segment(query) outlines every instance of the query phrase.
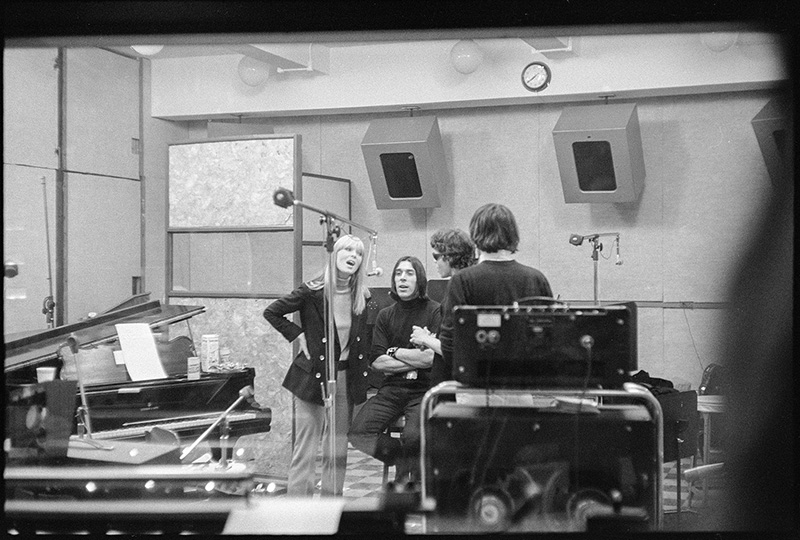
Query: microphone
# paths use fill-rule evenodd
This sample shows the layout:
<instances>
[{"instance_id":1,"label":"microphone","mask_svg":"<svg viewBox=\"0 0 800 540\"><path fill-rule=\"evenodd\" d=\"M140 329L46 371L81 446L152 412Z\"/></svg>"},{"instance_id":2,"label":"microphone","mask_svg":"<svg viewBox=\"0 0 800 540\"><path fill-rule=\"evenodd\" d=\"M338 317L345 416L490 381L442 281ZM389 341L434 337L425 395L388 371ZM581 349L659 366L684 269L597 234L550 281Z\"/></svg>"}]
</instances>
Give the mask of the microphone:
<instances>
[{"instance_id":1,"label":"microphone","mask_svg":"<svg viewBox=\"0 0 800 540\"><path fill-rule=\"evenodd\" d=\"M227 417L242 401L251 399L254 394L254 388L248 385L240 389L238 398L224 411L220 415L192 444L185 448L181 454L179 459L182 460L188 456L220 423L224 421ZM225 450L223 447L223 453Z\"/></svg>"},{"instance_id":2,"label":"microphone","mask_svg":"<svg viewBox=\"0 0 800 540\"><path fill-rule=\"evenodd\" d=\"M14 262L9 261L4 263L4 278L13 278L17 276L19 272L18 264Z\"/></svg>"},{"instance_id":3,"label":"microphone","mask_svg":"<svg viewBox=\"0 0 800 540\"><path fill-rule=\"evenodd\" d=\"M247 386L242 388L239 392L239 396L244 398L251 407L257 409L261 409L261 405L254 399L255 392L253 386Z\"/></svg>"},{"instance_id":4,"label":"microphone","mask_svg":"<svg viewBox=\"0 0 800 540\"><path fill-rule=\"evenodd\" d=\"M368 277L376 276L378 277L382 276L384 272L382 268L377 266L377 233L373 233L370 238L370 254L374 253L374 257L372 258L371 263L372 269L365 275Z\"/></svg>"},{"instance_id":5,"label":"microphone","mask_svg":"<svg viewBox=\"0 0 800 540\"><path fill-rule=\"evenodd\" d=\"M616 260L615 264L617 265L621 265L624 263L623 262L620 258L620 249L619 236L617 236L616 239Z\"/></svg>"},{"instance_id":6,"label":"microphone","mask_svg":"<svg viewBox=\"0 0 800 540\"><path fill-rule=\"evenodd\" d=\"M570 244L577 246L579 246L583 243L584 237L580 235L576 234L572 234L569 239Z\"/></svg>"},{"instance_id":7,"label":"microphone","mask_svg":"<svg viewBox=\"0 0 800 540\"><path fill-rule=\"evenodd\" d=\"M288 189L284 188L279 188L274 192L273 199L274 204L278 206L283 208L287 208L293 205L295 201L295 199L292 191Z\"/></svg>"},{"instance_id":8,"label":"microphone","mask_svg":"<svg viewBox=\"0 0 800 540\"><path fill-rule=\"evenodd\" d=\"M73 355L77 355L79 350L78 343L77 339L74 334L70 334L66 341L66 346L68 346L70 350Z\"/></svg>"}]
</instances>

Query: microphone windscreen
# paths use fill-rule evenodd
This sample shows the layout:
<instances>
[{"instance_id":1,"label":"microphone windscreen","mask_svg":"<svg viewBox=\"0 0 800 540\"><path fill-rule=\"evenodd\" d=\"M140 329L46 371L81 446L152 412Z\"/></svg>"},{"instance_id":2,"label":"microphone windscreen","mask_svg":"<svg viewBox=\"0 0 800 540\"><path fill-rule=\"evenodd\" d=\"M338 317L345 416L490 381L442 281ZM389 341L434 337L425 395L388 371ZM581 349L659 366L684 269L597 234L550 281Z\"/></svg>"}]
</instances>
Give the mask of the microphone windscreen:
<instances>
[{"instance_id":1,"label":"microphone windscreen","mask_svg":"<svg viewBox=\"0 0 800 540\"><path fill-rule=\"evenodd\" d=\"M292 191L285 188L278 188L275 192L273 196L273 202L278 206L283 208L287 208L294 203L294 196Z\"/></svg>"},{"instance_id":2,"label":"microphone windscreen","mask_svg":"<svg viewBox=\"0 0 800 540\"><path fill-rule=\"evenodd\" d=\"M242 397L249 398L254 396L254 389L253 387L248 385L248 386L244 387L239 391L239 395Z\"/></svg>"},{"instance_id":3,"label":"microphone windscreen","mask_svg":"<svg viewBox=\"0 0 800 540\"><path fill-rule=\"evenodd\" d=\"M584 237L580 235L576 234L572 234L570 237L569 242L574 245L578 246L582 244Z\"/></svg>"}]
</instances>

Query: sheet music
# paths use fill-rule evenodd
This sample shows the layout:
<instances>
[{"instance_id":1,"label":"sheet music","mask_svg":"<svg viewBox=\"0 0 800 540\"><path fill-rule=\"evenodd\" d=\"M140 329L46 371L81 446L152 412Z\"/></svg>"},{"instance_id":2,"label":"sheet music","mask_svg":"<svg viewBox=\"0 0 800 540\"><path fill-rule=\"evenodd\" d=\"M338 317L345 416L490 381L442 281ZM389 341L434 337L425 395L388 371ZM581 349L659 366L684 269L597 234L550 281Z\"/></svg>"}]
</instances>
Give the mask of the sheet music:
<instances>
[{"instance_id":1,"label":"sheet music","mask_svg":"<svg viewBox=\"0 0 800 540\"><path fill-rule=\"evenodd\" d=\"M124 358L125 366L132 381L168 378L159 358L153 334L148 324L144 323L115 324Z\"/></svg>"}]
</instances>

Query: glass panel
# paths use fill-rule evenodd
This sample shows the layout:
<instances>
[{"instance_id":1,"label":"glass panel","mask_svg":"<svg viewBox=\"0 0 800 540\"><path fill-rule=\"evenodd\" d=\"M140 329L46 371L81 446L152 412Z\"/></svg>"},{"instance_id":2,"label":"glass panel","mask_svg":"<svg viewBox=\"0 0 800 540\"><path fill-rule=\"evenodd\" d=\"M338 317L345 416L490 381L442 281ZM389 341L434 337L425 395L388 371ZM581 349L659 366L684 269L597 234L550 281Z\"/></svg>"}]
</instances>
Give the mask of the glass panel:
<instances>
[{"instance_id":1,"label":"glass panel","mask_svg":"<svg viewBox=\"0 0 800 540\"><path fill-rule=\"evenodd\" d=\"M305 203L313 207L331 212L346 218L350 219L350 181L343 179L337 180L304 174L302 178L302 198ZM302 209L303 219L303 241L323 241L325 234L325 227L320 222L321 214L307 209Z\"/></svg>"},{"instance_id":2,"label":"glass panel","mask_svg":"<svg viewBox=\"0 0 800 540\"><path fill-rule=\"evenodd\" d=\"M255 232L175 233L171 233L173 238L173 291L193 291L207 293L226 293L285 294L293 287L293 231L263 231Z\"/></svg>"},{"instance_id":3,"label":"glass panel","mask_svg":"<svg viewBox=\"0 0 800 540\"><path fill-rule=\"evenodd\" d=\"M304 245L302 249L303 257L303 269L302 280L307 281L320 276L324 271L328 258L328 254L324 246L320 245L312 246Z\"/></svg>"},{"instance_id":4,"label":"glass panel","mask_svg":"<svg viewBox=\"0 0 800 540\"><path fill-rule=\"evenodd\" d=\"M293 207L281 208L272 203L274 191L280 187L294 189L294 137L202 142L173 145L169 146L169 227L291 226Z\"/></svg>"}]
</instances>

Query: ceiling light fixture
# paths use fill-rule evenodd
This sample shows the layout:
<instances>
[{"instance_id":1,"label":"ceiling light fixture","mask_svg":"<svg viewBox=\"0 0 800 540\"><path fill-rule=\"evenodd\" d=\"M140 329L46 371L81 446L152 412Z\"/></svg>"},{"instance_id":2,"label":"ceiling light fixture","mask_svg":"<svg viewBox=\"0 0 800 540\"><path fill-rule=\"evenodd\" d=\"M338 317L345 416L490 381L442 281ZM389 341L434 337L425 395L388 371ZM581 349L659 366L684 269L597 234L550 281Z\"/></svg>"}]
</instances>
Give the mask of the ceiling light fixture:
<instances>
[{"instance_id":1,"label":"ceiling light fixture","mask_svg":"<svg viewBox=\"0 0 800 540\"><path fill-rule=\"evenodd\" d=\"M454 45L450 52L450 60L452 65L459 73L466 74L472 73L481 65L483 58L483 53L480 47L472 40L461 40Z\"/></svg>"},{"instance_id":2,"label":"ceiling light fixture","mask_svg":"<svg viewBox=\"0 0 800 540\"><path fill-rule=\"evenodd\" d=\"M738 33L714 32L703 34L701 40L705 47L714 52L722 52L728 49L737 41Z\"/></svg>"},{"instance_id":3,"label":"ceiling light fixture","mask_svg":"<svg viewBox=\"0 0 800 540\"><path fill-rule=\"evenodd\" d=\"M149 57L158 54L164 47L164 45L131 45L131 49L140 55Z\"/></svg>"},{"instance_id":4,"label":"ceiling light fixture","mask_svg":"<svg viewBox=\"0 0 800 540\"><path fill-rule=\"evenodd\" d=\"M269 65L261 61L249 56L243 56L238 65L238 75L243 82L249 86L254 87L263 85L269 77Z\"/></svg>"}]
</instances>

